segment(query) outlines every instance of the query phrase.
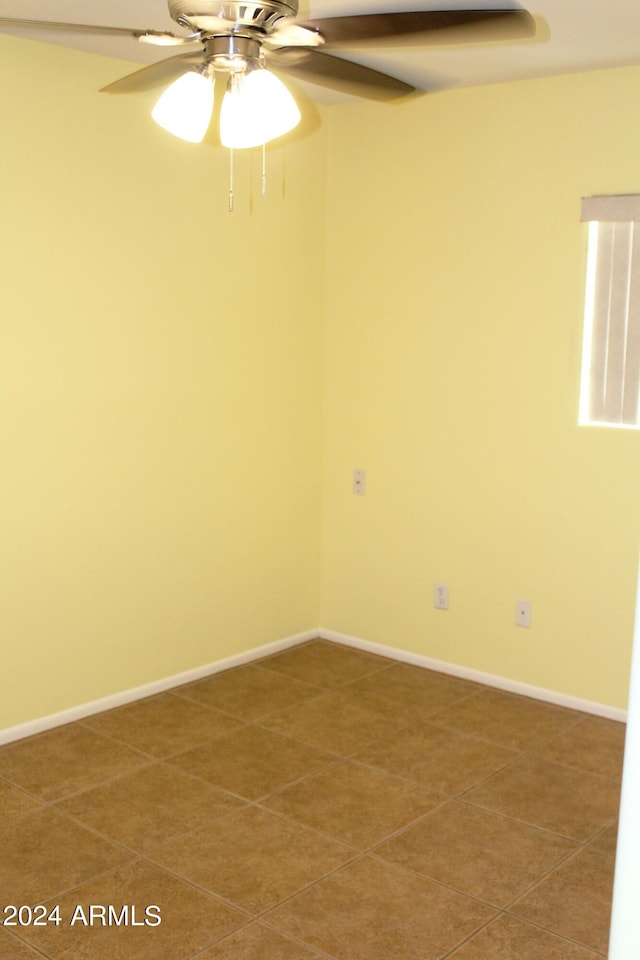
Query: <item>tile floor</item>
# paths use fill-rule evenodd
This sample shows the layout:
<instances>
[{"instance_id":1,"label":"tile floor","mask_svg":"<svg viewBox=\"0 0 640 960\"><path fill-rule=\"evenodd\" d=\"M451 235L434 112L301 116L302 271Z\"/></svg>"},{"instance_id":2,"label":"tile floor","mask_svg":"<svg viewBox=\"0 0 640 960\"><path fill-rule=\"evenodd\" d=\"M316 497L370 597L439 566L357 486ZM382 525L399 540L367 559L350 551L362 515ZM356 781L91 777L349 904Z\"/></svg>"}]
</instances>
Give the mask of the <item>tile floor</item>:
<instances>
[{"instance_id":1,"label":"tile floor","mask_svg":"<svg viewBox=\"0 0 640 960\"><path fill-rule=\"evenodd\" d=\"M46 910L20 912L16 924L0 925L0 960L377 960L591 960L606 956L624 725L504 692L318 640L160 695L0 748L0 908L43 905Z\"/></svg>"}]
</instances>

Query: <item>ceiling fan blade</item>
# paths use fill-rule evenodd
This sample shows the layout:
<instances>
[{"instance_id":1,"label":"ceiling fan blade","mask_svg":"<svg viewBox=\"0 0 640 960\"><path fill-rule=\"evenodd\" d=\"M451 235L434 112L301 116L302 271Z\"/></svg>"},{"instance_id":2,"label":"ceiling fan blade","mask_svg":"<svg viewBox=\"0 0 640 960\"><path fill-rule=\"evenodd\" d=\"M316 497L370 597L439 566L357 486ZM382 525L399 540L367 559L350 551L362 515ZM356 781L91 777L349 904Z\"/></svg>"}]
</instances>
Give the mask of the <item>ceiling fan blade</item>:
<instances>
[{"instance_id":1,"label":"ceiling fan blade","mask_svg":"<svg viewBox=\"0 0 640 960\"><path fill-rule=\"evenodd\" d=\"M376 100L390 100L405 96L415 91L414 87L398 79L357 63L334 56L315 48L307 48L292 47L270 51L267 56L268 64L274 71L288 74L300 80L315 83L338 91Z\"/></svg>"},{"instance_id":2,"label":"ceiling fan blade","mask_svg":"<svg viewBox=\"0 0 640 960\"><path fill-rule=\"evenodd\" d=\"M296 23L291 22L289 19L283 19L282 24L276 26L272 32L266 35L263 42L266 47L273 49L284 47L297 46L311 47L323 45L324 41L322 37L318 31L306 29Z\"/></svg>"},{"instance_id":3,"label":"ceiling fan blade","mask_svg":"<svg viewBox=\"0 0 640 960\"><path fill-rule=\"evenodd\" d=\"M115 94L136 93L151 89L171 82L194 66L201 64L203 60L201 51L194 51L165 59L136 71L102 88L100 92Z\"/></svg>"},{"instance_id":4,"label":"ceiling fan blade","mask_svg":"<svg viewBox=\"0 0 640 960\"><path fill-rule=\"evenodd\" d=\"M378 13L351 16L322 18L298 22L299 26L320 32L327 47L352 46L373 41L377 43L407 41L422 44L449 44L456 43L522 39L535 35L535 19L525 10L494 10L443 10Z\"/></svg>"},{"instance_id":5,"label":"ceiling fan blade","mask_svg":"<svg viewBox=\"0 0 640 960\"><path fill-rule=\"evenodd\" d=\"M167 46L180 45L193 42L199 38L199 34L190 36L180 36L167 31L159 31L111 26L19 19L13 18L0 18L0 31L3 27L18 28L28 28L46 30L58 30L79 33L90 33L98 35L121 36L129 36L140 41L155 45Z\"/></svg>"}]
</instances>

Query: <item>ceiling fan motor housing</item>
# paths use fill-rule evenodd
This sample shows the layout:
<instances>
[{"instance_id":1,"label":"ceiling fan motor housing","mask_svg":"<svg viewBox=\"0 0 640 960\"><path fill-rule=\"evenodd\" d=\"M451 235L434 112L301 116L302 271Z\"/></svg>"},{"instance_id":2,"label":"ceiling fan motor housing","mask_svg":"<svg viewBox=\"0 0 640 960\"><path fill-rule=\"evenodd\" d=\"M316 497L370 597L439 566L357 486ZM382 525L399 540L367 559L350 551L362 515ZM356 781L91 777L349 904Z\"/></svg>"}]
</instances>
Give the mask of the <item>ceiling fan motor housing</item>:
<instances>
[{"instance_id":1,"label":"ceiling fan motor housing","mask_svg":"<svg viewBox=\"0 0 640 960\"><path fill-rule=\"evenodd\" d=\"M298 0L287 2L283 0L263 0L263 2L246 2L239 0L168 0L169 12L172 19L180 25L194 31L201 31L204 37L216 35L234 30L252 30L264 34L271 33L283 19L295 17L298 10Z\"/></svg>"},{"instance_id":2,"label":"ceiling fan motor housing","mask_svg":"<svg viewBox=\"0 0 640 960\"><path fill-rule=\"evenodd\" d=\"M208 37L203 40L204 53L207 63L216 67L231 72L244 72L248 64L258 64L261 60L261 41L254 38L233 33L228 35Z\"/></svg>"}]
</instances>

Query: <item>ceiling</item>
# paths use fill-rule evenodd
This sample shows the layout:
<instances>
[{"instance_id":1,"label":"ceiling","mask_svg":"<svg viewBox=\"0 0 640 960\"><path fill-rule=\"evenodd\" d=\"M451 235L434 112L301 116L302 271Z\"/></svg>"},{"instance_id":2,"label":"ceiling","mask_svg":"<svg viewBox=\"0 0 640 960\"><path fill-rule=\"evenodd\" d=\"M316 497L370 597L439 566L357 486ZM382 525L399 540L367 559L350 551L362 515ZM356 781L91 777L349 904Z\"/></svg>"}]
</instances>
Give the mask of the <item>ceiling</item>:
<instances>
[{"instance_id":1,"label":"ceiling","mask_svg":"<svg viewBox=\"0 0 640 960\"><path fill-rule=\"evenodd\" d=\"M531 4L522 3L537 20L537 37L525 41L453 46L421 46L383 47L371 45L367 50L341 51L340 55L386 72L427 91L635 64L640 64L640 3L636 0L532 0ZM169 19L165 0L47 0L0 0L0 16L121 26L144 29L182 31ZM397 10L508 7L516 4L494 0L367 0L300 0L300 18ZM56 43L142 64L153 62L171 54L128 38L96 37L30 30L22 34L41 41ZM346 98L306 83L304 92L318 102L334 102ZM118 66L112 79L117 80L122 73Z\"/></svg>"}]
</instances>

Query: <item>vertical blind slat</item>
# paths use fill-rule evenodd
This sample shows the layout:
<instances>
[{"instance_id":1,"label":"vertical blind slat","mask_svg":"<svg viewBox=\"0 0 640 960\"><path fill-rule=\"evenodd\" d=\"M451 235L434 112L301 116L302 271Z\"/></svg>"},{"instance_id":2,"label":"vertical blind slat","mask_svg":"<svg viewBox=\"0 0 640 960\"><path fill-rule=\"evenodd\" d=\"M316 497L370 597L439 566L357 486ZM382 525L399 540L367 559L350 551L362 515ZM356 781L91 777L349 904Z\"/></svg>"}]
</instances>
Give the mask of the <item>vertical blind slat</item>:
<instances>
[{"instance_id":1,"label":"vertical blind slat","mask_svg":"<svg viewBox=\"0 0 640 960\"><path fill-rule=\"evenodd\" d=\"M622 419L624 423L640 425L640 223L634 223L633 230L629 293L629 308L627 329L623 408Z\"/></svg>"},{"instance_id":2,"label":"vertical blind slat","mask_svg":"<svg viewBox=\"0 0 640 960\"><path fill-rule=\"evenodd\" d=\"M589 419L601 423L605 417L608 329L610 290L610 282L613 260L613 227L609 224L601 224L598 233L598 253L596 266L591 353Z\"/></svg>"},{"instance_id":3,"label":"vertical blind slat","mask_svg":"<svg viewBox=\"0 0 640 960\"><path fill-rule=\"evenodd\" d=\"M610 423L622 423L624 370L626 353L626 338L629 288L631 224L617 223L612 225L614 237L609 297L609 312L607 324L606 379L605 386L604 419Z\"/></svg>"}]
</instances>

